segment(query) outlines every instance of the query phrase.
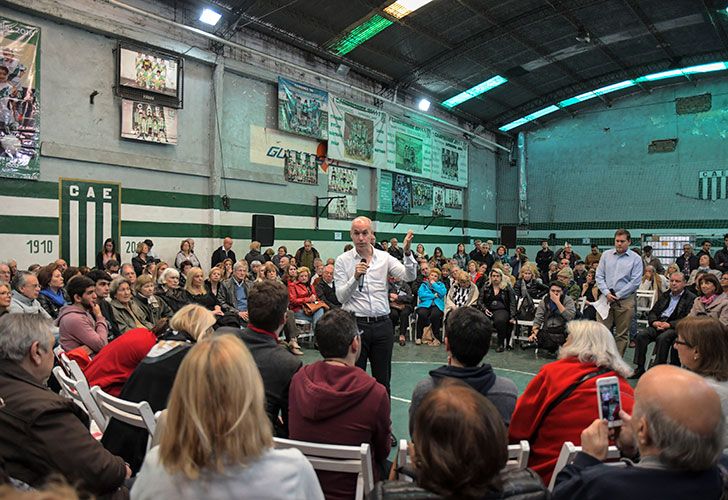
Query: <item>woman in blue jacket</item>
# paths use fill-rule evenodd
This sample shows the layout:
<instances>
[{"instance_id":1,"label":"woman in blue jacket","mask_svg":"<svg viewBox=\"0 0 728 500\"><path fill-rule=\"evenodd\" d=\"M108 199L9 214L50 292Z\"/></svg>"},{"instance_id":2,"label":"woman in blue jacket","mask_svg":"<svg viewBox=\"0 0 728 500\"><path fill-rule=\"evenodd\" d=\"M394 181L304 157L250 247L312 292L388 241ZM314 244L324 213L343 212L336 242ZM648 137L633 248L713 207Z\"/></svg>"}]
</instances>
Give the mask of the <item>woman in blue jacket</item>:
<instances>
[{"instance_id":1,"label":"woman in blue jacket","mask_svg":"<svg viewBox=\"0 0 728 500\"><path fill-rule=\"evenodd\" d=\"M417 310L417 333L416 344L420 345L425 326L431 326L434 339L433 345L438 346L442 340L440 336L444 309L444 300L447 294L447 290L444 284L439 281L442 272L436 268L432 268L428 275L428 279L422 283L418 291L419 304Z\"/></svg>"}]
</instances>

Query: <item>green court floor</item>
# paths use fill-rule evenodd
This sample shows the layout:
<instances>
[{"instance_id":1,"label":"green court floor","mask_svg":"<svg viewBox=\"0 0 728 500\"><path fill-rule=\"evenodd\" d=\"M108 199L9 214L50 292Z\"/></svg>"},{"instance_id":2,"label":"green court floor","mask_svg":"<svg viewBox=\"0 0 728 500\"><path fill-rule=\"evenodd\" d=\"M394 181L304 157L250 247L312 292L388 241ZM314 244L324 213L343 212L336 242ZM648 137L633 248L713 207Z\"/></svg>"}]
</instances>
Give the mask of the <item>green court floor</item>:
<instances>
[{"instance_id":1,"label":"green court floor","mask_svg":"<svg viewBox=\"0 0 728 500\"><path fill-rule=\"evenodd\" d=\"M409 343L404 346L394 345L393 355L391 389L391 413L393 433L398 438L410 438L408 428L409 417L408 413L412 392L417 382L427 376L428 372L446 363L447 356L444 344L437 347ZM498 353L491 349L484 361L491 364L498 375L510 378L522 393L530 381L544 364L554 361L550 358L537 357L534 349L521 350L518 346L514 350ZM322 359L311 344L305 343L303 361L307 364ZM630 348L624 356L631 366L634 350Z\"/></svg>"}]
</instances>

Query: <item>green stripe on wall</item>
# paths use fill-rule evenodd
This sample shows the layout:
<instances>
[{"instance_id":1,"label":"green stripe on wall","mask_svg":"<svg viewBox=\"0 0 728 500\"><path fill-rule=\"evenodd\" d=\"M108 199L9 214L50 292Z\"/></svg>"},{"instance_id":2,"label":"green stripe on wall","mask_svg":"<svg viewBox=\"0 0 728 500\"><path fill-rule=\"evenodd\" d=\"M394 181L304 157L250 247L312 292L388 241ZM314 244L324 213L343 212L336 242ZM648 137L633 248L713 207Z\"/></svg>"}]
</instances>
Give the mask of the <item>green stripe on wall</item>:
<instances>
[{"instance_id":1,"label":"green stripe on wall","mask_svg":"<svg viewBox=\"0 0 728 500\"><path fill-rule=\"evenodd\" d=\"M628 229L657 229L664 230L687 229L710 229L728 227L728 219L696 219L694 220L654 220L608 221L536 222L530 224L528 229L534 231L548 231L571 230L587 231L592 230L613 230L618 227L624 227ZM221 198L205 195L127 188L122 188L122 203L127 204L199 209L222 208ZM268 201L241 199L230 199L230 212L253 213L269 213L273 215L315 216L315 209L313 204L308 205ZM0 184L0 195L22 197L52 199L56 200L58 196L58 183L43 181L33 181L9 179L1 179ZM373 211L361 210L357 214L367 216L376 221L394 223L400 220L401 215ZM465 229L478 229L488 231L496 231L501 224L471 220L464 220ZM455 218L437 218L430 225L436 227L457 227L452 231L458 231L464 222ZM433 217L412 215L405 215L400 224L417 225L427 225ZM9 233L4 228L0 232Z\"/></svg>"},{"instance_id":2,"label":"green stripe on wall","mask_svg":"<svg viewBox=\"0 0 728 500\"><path fill-rule=\"evenodd\" d=\"M34 217L20 216L0 215L0 234L24 234L47 235L58 235L58 217Z\"/></svg>"}]
</instances>

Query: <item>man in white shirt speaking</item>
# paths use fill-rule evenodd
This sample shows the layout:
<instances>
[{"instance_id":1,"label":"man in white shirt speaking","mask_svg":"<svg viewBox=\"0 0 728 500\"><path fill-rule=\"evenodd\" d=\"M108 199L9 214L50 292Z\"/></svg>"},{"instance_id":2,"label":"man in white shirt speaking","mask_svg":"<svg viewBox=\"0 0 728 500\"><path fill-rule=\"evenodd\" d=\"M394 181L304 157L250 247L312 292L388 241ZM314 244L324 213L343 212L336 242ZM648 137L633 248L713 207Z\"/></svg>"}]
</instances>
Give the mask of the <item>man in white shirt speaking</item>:
<instances>
[{"instance_id":1,"label":"man in white shirt speaking","mask_svg":"<svg viewBox=\"0 0 728 500\"><path fill-rule=\"evenodd\" d=\"M335 272L336 294L344 310L354 313L361 336L361 353L356 365L365 370L367 365L367 361L371 361L371 371L374 378L390 392L391 362L394 339L393 326L389 317L390 310L388 296L388 276L394 276L405 281L413 281L416 277L417 264L411 251L411 244L414 234L412 230L408 231L403 241L404 264L384 251L376 250L371 244L373 232L372 221L366 217L357 217L352 223L350 232L354 248L340 255L335 261Z\"/></svg>"}]
</instances>

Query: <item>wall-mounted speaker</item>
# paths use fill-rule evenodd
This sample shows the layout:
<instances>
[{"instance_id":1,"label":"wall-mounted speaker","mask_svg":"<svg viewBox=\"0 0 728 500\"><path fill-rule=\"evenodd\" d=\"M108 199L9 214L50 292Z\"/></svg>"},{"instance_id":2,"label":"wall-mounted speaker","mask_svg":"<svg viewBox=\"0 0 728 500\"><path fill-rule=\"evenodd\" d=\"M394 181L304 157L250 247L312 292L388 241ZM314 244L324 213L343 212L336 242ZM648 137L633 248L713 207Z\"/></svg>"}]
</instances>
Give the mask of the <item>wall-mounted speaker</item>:
<instances>
[{"instance_id":1,"label":"wall-mounted speaker","mask_svg":"<svg viewBox=\"0 0 728 500\"><path fill-rule=\"evenodd\" d=\"M273 245L275 240L275 218L271 215L266 215L254 214L252 218L252 240L260 242L262 247L268 247Z\"/></svg>"},{"instance_id":2,"label":"wall-mounted speaker","mask_svg":"<svg viewBox=\"0 0 728 500\"><path fill-rule=\"evenodd\" d=\"M501 231L500 240L501 244L509 248L516 248L516 242L517 226L501 226Z\"/></svg>"}]
</instances>

